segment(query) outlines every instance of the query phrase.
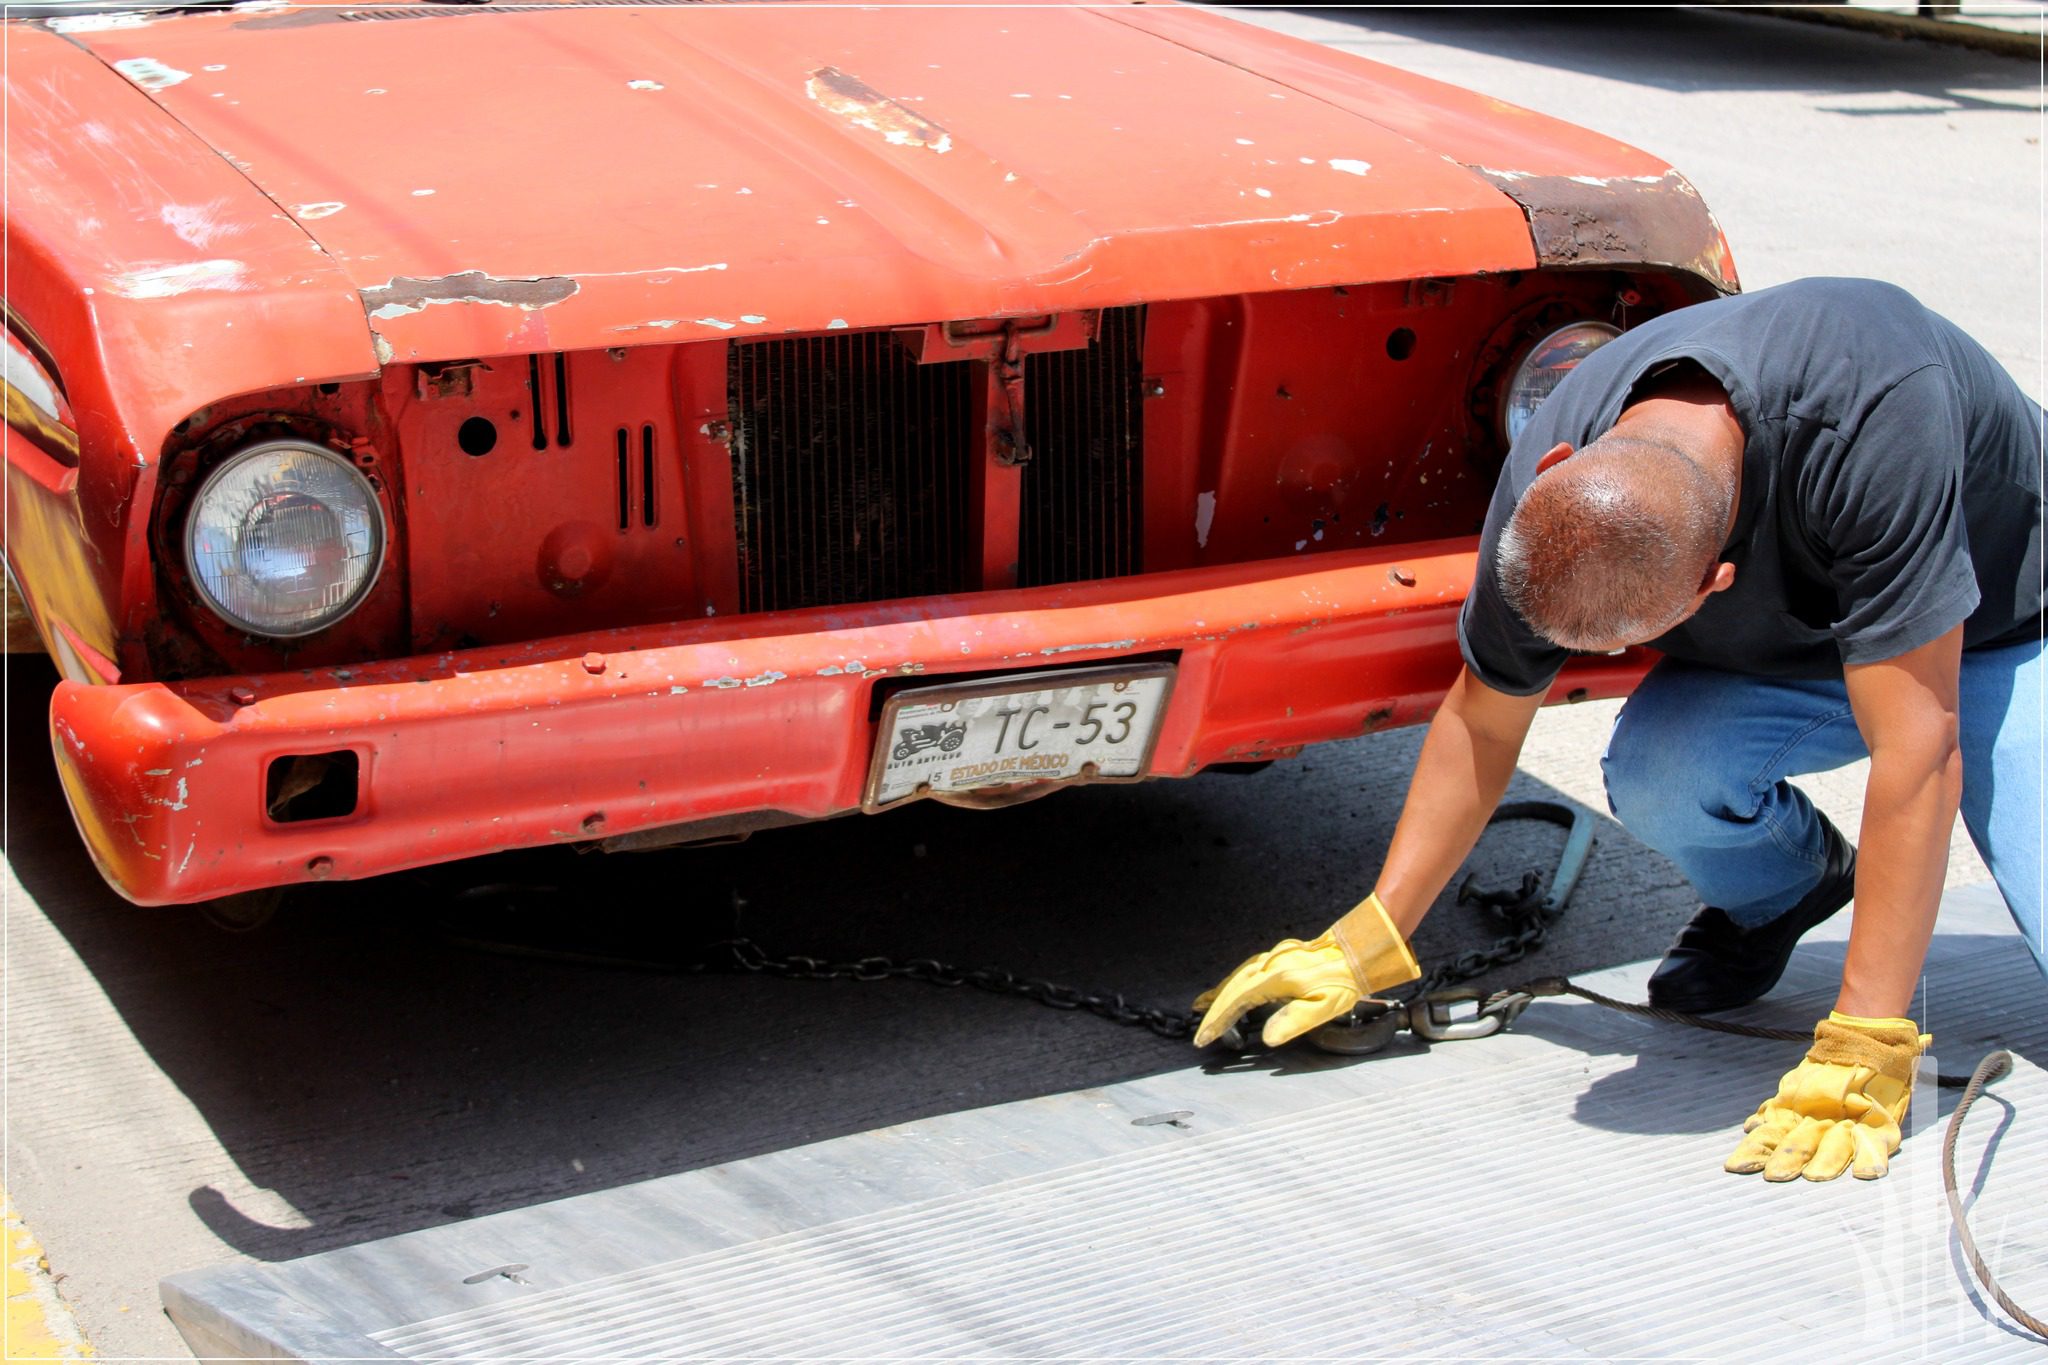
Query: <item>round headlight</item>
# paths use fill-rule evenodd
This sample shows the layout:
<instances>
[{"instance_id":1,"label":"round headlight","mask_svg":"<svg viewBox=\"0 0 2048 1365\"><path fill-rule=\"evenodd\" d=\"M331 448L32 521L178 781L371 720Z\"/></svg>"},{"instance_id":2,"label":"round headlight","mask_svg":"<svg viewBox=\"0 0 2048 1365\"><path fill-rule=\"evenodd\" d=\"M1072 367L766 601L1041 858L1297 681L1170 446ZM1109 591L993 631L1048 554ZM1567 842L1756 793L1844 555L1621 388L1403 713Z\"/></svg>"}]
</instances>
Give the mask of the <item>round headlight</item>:
<instances>
[{"instance_id":1,"label":"round headlight","mask_svg":"<svg viewBox=\"0 0 2048 1365\"><path fill-rule=\"evenodd\" d=\"M386 529L382 509L371 485L346 459L321 446L297 440L275 440L252 446L228 458L205 479L193 500L186 520L185 547L191 578L209 607L229 623L254 634L277 638L307 636L342 619L359 604L376 578L385 553Z\"/></svg>"},{"instance_id":2,"label":"round headlight","mask_svg":"<svg viewBox=\"0 0 2048 1365\"><path fill-rule=\"evenodd\" d=\"M1511 446L1542 404L1578 363L1619 334L1618 328L1600 322L1578 322L1559 328L1537 339L1511 373L1500 408L1504 441Z\"/></svg>"}]
</instances>

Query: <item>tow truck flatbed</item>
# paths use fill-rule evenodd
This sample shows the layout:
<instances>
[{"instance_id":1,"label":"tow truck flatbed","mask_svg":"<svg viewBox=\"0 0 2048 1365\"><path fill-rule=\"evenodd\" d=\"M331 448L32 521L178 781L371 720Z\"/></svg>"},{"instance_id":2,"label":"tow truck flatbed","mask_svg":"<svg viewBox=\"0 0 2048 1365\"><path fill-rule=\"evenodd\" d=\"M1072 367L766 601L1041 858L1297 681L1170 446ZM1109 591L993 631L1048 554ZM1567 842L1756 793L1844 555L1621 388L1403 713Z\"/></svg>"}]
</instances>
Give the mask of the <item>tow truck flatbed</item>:
<instances>
[{"instance_id":1,"label":"tow truck flatbed","mask_svg":"<svg viewBox=\"0 0 2048 1365\"><path fill-rule=\"evenodd\" d=\"M1774 1185L1719 1170L1744 1115L1797 1057L1797 1045L1720 1035L1638 1019L1582 1002L1540 1001L1495 1038L1425 1045L1404 1034L1386 1053L1353 1060L1292 1049L914 1122L270 1265L238 1263L166 1278L162 1300L197 1355L231 1360L1276 1360L1451 1357L2036 1360L2040 1348L1987 1304L1956 1249L1943 1200L1939 1124L1957 1098L1923 1071L1906 1145L1884 1182ZM1929 1065L1964 1073L1994 1045L2019 1058L1966 1127L1957 1159L1978 1242L2022 1304L2043 1299L2048 1240L2038 1174L2048 1167L2048 1072L2048 991L1993 892L1967 888L1946 898L1920 1016L1937 1040ZM1804 943L1777 992L1735 1018L1804 1029L1831 1004L1847 925L1845 916ZM1579 978L1594 990L1638 1000L1649 962Z\"/></svg>"}]
</instances>

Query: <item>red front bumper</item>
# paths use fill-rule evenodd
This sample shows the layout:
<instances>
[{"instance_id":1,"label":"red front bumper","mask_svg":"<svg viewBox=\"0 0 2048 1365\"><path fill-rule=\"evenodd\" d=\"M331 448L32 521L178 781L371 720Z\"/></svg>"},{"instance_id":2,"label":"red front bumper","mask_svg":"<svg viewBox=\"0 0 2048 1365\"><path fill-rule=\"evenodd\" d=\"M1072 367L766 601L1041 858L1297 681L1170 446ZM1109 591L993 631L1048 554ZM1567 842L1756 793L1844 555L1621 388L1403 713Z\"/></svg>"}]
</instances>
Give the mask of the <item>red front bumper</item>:
<instances>
[{"instance_id":1,"label":"red front bumper","mask_svg":"<svg viewBox=\"0 0 2048 1365\"><path fill-rule=\"evenodd\" d=\"M884 680L1050 669L1134 655L1177 655L1178 674L1153 757L1153 775L1188 776L1209 764L1288 754L1305 744L1428 719L1459 667L1453 626L1472 574L1471 541L1458 540L1041 589L641 628L328 670L115 687L60 683L52 703L53 743L66 794L98 866L121 894L143 904L179 903L323 877L359 877L517 847L582 840L762 810L819 818L859 808L873 743L872 690ZM353 815L281 825L266 814L266 772L279 757L346 750L357 754L361 782ZM1636 655L1574 660L1552 697L1625 693L1648 662Z\"/></svg>"}]
</instances>

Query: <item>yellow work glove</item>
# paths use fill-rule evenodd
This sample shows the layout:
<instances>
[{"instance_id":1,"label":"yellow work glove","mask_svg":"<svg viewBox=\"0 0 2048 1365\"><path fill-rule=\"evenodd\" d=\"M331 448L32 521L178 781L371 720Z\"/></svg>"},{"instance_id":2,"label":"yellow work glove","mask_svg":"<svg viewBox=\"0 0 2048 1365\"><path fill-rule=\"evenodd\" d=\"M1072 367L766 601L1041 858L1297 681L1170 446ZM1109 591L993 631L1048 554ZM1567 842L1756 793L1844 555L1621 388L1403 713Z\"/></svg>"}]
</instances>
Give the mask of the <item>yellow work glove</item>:
<instances>
[{"instance_id":1,"label":"yellow work glove","mask_svg":"<svg viewBox=\"0 0 2048 1365\"><path fill-rule=\"evenodd\" d=\"M1193 1008L1207 1011L1194 1037L1195 1046L1207 1046L1252 1008L1289 1001L1265 1023L1262 1038L1272 1048L1348 1013L1365 996L1418 978L1420 969L1375 892L1314 941L1286 940L1248 959L1215 989L1197 998Z\"/></svg>"},{"instance_id":2,"label":"yellow work glove","mask_svg":"<svg viewBox=\"0 0 2048 1365\"><path fill-rule=\"evenodd\" d=\"M1745 1125L1746 1137L1725 1162L1725 1170L1742 1175L1762 1171L1767 1181L1787 1181L1800 1176L1813 1181L1833 1180L1849 1169L1859 1179L1875 1179L1887 1174L1889 1156L1898 1150L1918 1059L1932 1040L1912 1020L1896 1018L1869 1019L1833 1012L1815 1028L1815 1040L1805 1059L1782 1079L1777 1094L1761 1106Z\"/></svg>"}]
</instances>

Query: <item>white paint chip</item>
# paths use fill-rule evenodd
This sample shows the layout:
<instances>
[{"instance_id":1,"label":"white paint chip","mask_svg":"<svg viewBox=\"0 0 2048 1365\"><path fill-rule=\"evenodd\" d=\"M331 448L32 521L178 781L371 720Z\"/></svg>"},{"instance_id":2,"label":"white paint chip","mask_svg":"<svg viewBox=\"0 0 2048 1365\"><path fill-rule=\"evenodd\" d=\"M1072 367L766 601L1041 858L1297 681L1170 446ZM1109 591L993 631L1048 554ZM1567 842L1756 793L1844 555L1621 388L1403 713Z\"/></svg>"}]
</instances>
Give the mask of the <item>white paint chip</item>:
<instances>
[{"instance_id":1,"label":"white paint chip","mask_svg":"<svg viewBox=\"0 0 2048 1365\"><path fill-rule=\"evenodd\" d=\"M766 316L755 314L742 314L740 320L741 322L753 325L763 324L768 320Z\"/></svg>"},{"instance_id":2,"label":"white paint chip","mask_svg":"<svg viewBox=\"0 0 2048 1365\"><path fill-rule=\"evenodd\" d=\"M1254 141L1250 139L1239 137L1234 140L1237 145L1246 146L1250 146L1255 145Z\"/></svg>"},{"instance_id":3,"label":"white paint chip","mask_svg":"<svg viewBox=\"0 0 2048 1365\"><path fill-rule=\"evenodd\" d=\"M1359 176L1364 176L1370 171L1371 167L1370 163L1360 160L1352 159L1332 159L1327 163L1332 169Z\"/></svg>"},{"instance_id":4,"label":"white paint chip","mask_svg":"<svg viewBox=\"0 0 2048 1365\"><path fill-rule=\"evenodd\" d=\"M412 197L421 197L432 196L437 192L432 188L419 188L411 191Z\"/></svg>"},{"instance_id":5,"label":"white paint chip","mask_svg":"<svg viewBox=\"0 0 2048 1365\"><path fill-rule=\"evenodd\" d=\"M294 206L294 215L302 219L317 219L324 218L340 211L346 207L345 203L337 201L325 201Z\"/></svg>"},{"instance_id":6,"label":"white paint chip","mask_svg":"<svg viewBox=\"0 0 2048 1365\"><path fill-rule=\"evenodd\" d=\"M1252 192L1259 197L1268 199L1272 197L1272 193L1269 189L1262 187L1256 187Z\"/></svg>"},{"instance_id":7,"label":"white paint chip","mask_svg":"<svg viewBox=\"0 0 2048 1365\"><path fill-rule=\"evenodd\" d=\"M665 89L664 85L656 81L641 79L627 82L628 89L639 91L659 91Z\"/></svg>"},{"instance_id":8,"label":"white paint chip","mask_svg":"<svg viewBox=\"0 0 2048 1365\"><path fill-rule=\"evenodd\" d=\"M149 56L119 60L114 63L115 69L137 85L150 90L164 89L189 79L190 74Z\"/></svg>"},{"instance_id":9,"label":"white paint chip","mask_svg":"<svg viewBox=\"0 0 2048 1365\"><path fill-rule=\"evenodd\" d=\"M849 324L842 318L833 318L827 324L827 330L839 330L848 328Z\"/></svg>"}]
</instances>

